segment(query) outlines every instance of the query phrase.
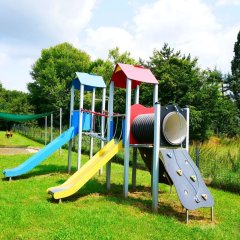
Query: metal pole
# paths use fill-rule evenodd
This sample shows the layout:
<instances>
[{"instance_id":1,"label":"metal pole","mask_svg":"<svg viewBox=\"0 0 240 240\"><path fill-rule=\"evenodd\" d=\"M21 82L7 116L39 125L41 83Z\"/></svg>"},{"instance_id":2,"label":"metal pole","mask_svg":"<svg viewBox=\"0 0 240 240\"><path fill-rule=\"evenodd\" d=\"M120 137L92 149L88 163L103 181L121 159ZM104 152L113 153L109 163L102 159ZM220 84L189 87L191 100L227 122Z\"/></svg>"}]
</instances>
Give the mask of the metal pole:
<instances>
[{"instance_id":1,"label":"metal pole","mask_svg":"<svg viewBox=\"0 0 240 240\"><path fill-rule=\"evenodd\" d=\"M51 114L51 126L50 139L51 143L53 140L53 114Z\"/></svg>"},{"instance_id":2,"label":"metal pole","mask_svg":"<svg viewBox=\"0 0 240 240\"><path fill-rule=\"evenodd\" d=\"M62 133L62 108L60 108L60 112L59 121L60 125L59 123L60 126L59 127L59 135L63 134ZM59 150L59 154L61 157L62 153L62 149L60 146Z\"/></svg>"},{"instance_id":3,"label":"metal pole","mask_svg":"<svg viewBox=\"0 0 240 240\"><path fill-rule=\"evenodd\" d=\"M189 151L189 126L190 122L189 119L190 113L190 109L188 108L186 108L187 114L187 118L186 116L187 120L186 118L187 125L187 129L186 140L186 149L188 153Z\"/></svg>"},{"instance_id":4,"label":"metal pole","mask_svg":"<svg viewBox=\"0 0 240 240\"><path fill-rule=\"evenodd\" d=\"M128 196L128 182L129 164L130 142L130 117L131 99L131 83L132 83L130 79L126 79L126 107L125 112L126 116L125 121L125 134L124 153L124 178L123 191L123 195L126 199Z\"/></svg>"},{"instance_id":5,"label":"metal pole","mask_svg":"<svg viewBox=\"0 0 240 240\"><path fill-rule=\"evenodd\" d=\"M188 224L189 220L189 211L190 210L186 209L186 224Z\"/></svg>"},{"instance_id":6,"label":"metal pole","mask_svg":"<svg viewBox=\"0 0 240 240\"><path fill-rule=\"evenodd\" d=\"M153 154L152 173L152 208L154 212L157 212L158 210L158 190L159 170L159 160L160 140L160 107L161 109L160 103L156 102L154 106L155 110L154 123L154 143Z\"/></svg>"},{"instance_id":7,"label":"metal pole","mask_svg":"<svg viewBox=\"0 0 240 240\"><path fill-rule=\"evenodd\" d=\"M110 141L111 139L111 123L113 120L113 110L114 92L114 81L111 81L109 91L108 111L109 116L108 119L108 128L107 137L107 141ZM106 180L107 190L110 190L111 184L110 186L111 170L111 161L109 161L106 166Z\"/></svg>"},{"instance_id":8,"label":"metal pole","mask_svg":"<svg viewBox=\"0 0 240 240\"><path fill-rule=\"evenodd\" d=\"M74 107L74 86L72 86L71 89L70 107L70 114L69 123L69 127L71 127L71 123ZM70 175L71 171L71 167L72 153L72 138L69 142L68 149L68 172Z\"/></svg>"},{"instance_id":9,"label":"metal pole","mask_svg":"<svg viewBox=\"0 0 240 240\"><path fill-rule=\"evenodd\" d=\"M45 116L45 147L47 144L47 116Z\"/></svg>"},{"instance_id":10,"label":"metal pole","mask_svg":"<svg viewBox=\"0 0 240 240\"><path fill-rule=\"evenodd\" d=\"M136 182L137 166L137 148L133 148L133 152L132 167L132 188L135 192L136 188ZM141 85L137 85L137 87L135 89L135 98L134 100L135 104L139 104L139 86Z\"/></svg>"},{"instance_id":11,"label":"metal pole","mask_svg":"<svg viewBox=\"0 0 240 240\"><path fill-rule=\"evenodd\" d=\"M212 205L211 210L211 221L213 221L214 217L214 210Z\"/></svg>"},{"instance_id":12,"label":"metal pole","mask_svg":"<svg viewBox=\"0 0 240 240\"><path fill-rule=\"evenodd\" d=\"M154 87L153 102L153 106L157 101L158 103L158 84L155 84Z\"/></svg>"},{"instance_id":13,"label":"metal pole","mask_svg":"<svg viewBox=\"0 0 240 240\"><path fill-rule=\"evenodd\" d=\"M134 98L135 102L134 100L135 104L139 104L139 91L140 87L139 86L141 85L137 85L135 89L135 100Z\"/></svg>"},{"instance_id":14,"label":"metal pole","mask_svg":"<svg viewBox=\"0 0 240 240\"><path fill-rule=\"evenodd\" d=\"M83 115L81 111L82 107L83 109L84 92L84 86L82 83L80 86L80 96L79 113L79 128L78 145L78 153L77 166L77 170L79 170L81 165L81 156L82 140L82 131Z\"/></svg>"},{"instance_id":15,"label":"metal pole","mask_svg":"<svg viewBox=\"0 0 240 240\"><path fill-rule=\"evenodd\" d=\"M95 110L95 88L93 88L92 95L92 102L91 111L94 112ZM93 156L93 138L91 135L90 140L90 160ZM94 128L93 123L94 125L94 115L92 112L91 117L92 117L91 124L91 133L93 133Z\"/></svg>"},{"instance_id":16,"label":"metal pole","mask_svg":"<svg viewBox=\"0 0 240 240\"><path fill-rule=\"evenodd\" d=\"M196 148L196 164L199 169L200 167L200 150L199 143L197 143Z\"/></svg>"},{"instance_id":17,"label":"metal pole","mask_svg":"<svg viewBox=\"0 0 240 240\"><path fill-rule=\"evenodd\" d=\"M137 172L136 174L137 168L137 149L135 146L133 149L133 153L132 168L132 188L134 192L136 189L136 176Z\"/></svg>"},{"instance_id":18,"label":"metal pole","mask_svg":"<svg viewBox=\"0 0 240 240\"><path fill-rule=\"evenodd\" d=\"M102 97L102 115L105 111L106 101L106 88L103 88ZM105 118L104 116L101 116L101 135L102 139L104 138ZM101 167L99 171L99 175L102 175L103 173L103 167ZM102 140L101 140L101 147L102 149L104 145L104 141Z\"/></svg>"}]
</instances>

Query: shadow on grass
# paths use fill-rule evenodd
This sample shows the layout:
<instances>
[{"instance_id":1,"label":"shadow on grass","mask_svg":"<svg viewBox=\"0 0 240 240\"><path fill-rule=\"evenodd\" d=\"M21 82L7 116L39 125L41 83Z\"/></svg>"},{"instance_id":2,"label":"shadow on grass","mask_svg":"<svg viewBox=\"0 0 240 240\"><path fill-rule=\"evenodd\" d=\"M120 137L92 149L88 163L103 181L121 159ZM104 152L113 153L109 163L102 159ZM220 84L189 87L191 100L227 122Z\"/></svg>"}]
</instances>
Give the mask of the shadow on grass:
<instances>
[{"instance_id":1,"label":"shadow on grass","mask_svg":"<svg viewBox=\"0 0 240 240\"><path fill-rule=\"evenodd\" d=\"M129 206L137 208L142 212L152 213L152 208L151 189L152 188L140 185L136 186L136 191L130 191L127 199L123 198L123 185L111 183L111 191L108 192L106 189L106 184L100 182L96 179L91 179L77 192L73 195L63 199L63 203L66 202L75 202L79 200L79 199L84 200L90 197L97 197L95 198L103 197L107 202L112 202L126 206ZM159 205L159 209L158 214L164 216L176 219L181 222L185 223L186 219L186 213L185 209L183 209L181 204L174 195L174 200L170 199L168 192L159 191L160 196ZM195 211L189 213L191 220L204 221L209 220L201 213ZM46 200L52 203L58 203L59 201L50 197ZM172 194L176 195L176 193L172 193ZM128 187L131 189L131 186Z\"/></svg>"}]
</instances>

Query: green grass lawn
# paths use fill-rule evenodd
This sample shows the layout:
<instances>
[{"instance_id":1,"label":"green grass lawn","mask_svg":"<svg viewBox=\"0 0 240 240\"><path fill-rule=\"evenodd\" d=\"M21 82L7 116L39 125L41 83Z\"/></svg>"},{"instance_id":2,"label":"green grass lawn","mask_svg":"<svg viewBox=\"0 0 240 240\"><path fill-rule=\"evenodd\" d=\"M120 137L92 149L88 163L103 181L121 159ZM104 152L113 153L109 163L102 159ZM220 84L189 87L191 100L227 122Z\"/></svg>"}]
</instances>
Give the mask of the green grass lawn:
<instances>
[{"instance_id":1,"label":"green grass lawn","mask_svg":"<svg viewBox=\"0 0 240 240\"><path fill-rule=\"evenodd\" d=\"M38 147L43 146L37 142L29 140L29 139L25 137L13 132L13 137L7 138L5 135L6 132L2 131L0 131L0 147L3 146L11 147L15 146L26 147L32 146L30 147Z\"/></svg>"},{"instance_id":2,"label":"green grass lawn","mask_svg":"<svg viewBox=\"0 0 240 240\"><path fill-rule=\"evenodd\" d=\"M0 239L132 239L229 239L240 239L240 195L210 188L215 200L214 212L215 218L213 224L210 220L210 209L202 209L190 212L190 223L185 225L185 212L182 208L175 191L171 195L168 186L160 183L159 204L159 213L154 215L151 211L150 174L145 171L137 170L137 192L131 192L131 185L128 199L122 199L123 166L113 163L112 168L111 191L107 192L105 186L105 175L101 176L97 175L73 196L66 199L60 204L52 200L46 192L47 188L58 185L68 178L67 169L67 151L63 150L62 157L57 152L47 159L40 165L30 172L9 182L5 180L1 172L0 195ZM27 159L31 155L17 155L13 156L0 156L0 169L15 167ZM33 146L34 142L19 136L13 136L19 138L18 142L12 141L13 145L24 145ZM73 172L75 170L77 154L73 153ZM83 156L83 163L87 160L87 156Z\"/></svg>"}]
</instances>

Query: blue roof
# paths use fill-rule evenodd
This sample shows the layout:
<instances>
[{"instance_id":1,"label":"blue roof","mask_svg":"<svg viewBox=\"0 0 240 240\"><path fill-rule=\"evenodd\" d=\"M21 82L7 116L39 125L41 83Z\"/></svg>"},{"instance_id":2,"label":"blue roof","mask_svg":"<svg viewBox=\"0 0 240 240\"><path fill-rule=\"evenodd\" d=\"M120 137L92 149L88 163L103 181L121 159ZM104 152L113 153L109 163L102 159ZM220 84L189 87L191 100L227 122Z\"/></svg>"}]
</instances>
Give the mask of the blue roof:
<instances>
[{"instance_id":1,"label":"blue roof","mask_svg":"<svg viewBox=\"0 0 240 240\"><path fill-rule=\"evenodd\" d=\"M77 78L73 80L71 85L75 87L75 89L76 89L80 90L80 86L81 84L84 85L84 90L87 91L92 91L94 87L95 88L106 88L106 85L102 77L92 74L84 73L80 72L76 72Z\"/></svg>"}]
</instances>

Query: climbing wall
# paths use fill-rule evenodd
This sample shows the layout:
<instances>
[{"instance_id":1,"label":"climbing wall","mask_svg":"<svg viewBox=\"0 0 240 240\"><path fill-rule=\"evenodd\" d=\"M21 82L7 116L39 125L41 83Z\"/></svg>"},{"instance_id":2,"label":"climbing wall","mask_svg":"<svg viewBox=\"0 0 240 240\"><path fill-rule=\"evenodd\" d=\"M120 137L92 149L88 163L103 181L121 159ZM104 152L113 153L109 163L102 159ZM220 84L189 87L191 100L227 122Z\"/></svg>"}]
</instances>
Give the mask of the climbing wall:
<instances>
[{"instance_id":1,"label":"climbing wall","mask_svg":"<svg viewBox=\"0 0 240 240\"><path fill-rule=\"evenodd\" d=\"M174 184L179 198L182 204L186 209L191 210L204 207L212 207L214 203L213 197L208 189L205 184L197 167L185 149L165 149L160 151L161 152L165 167L166 171L169 175Z\"/></svg>"}]
</instances>

